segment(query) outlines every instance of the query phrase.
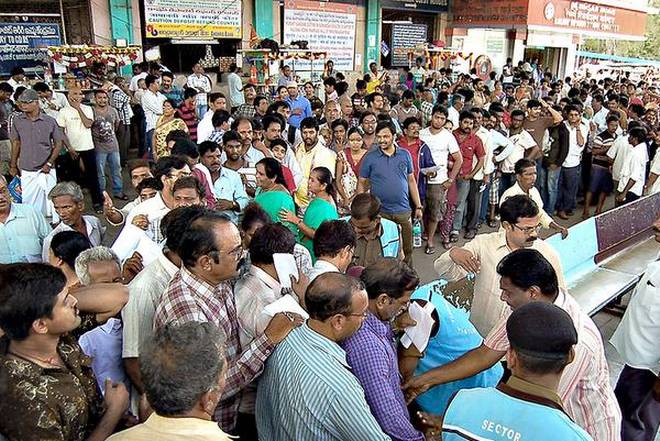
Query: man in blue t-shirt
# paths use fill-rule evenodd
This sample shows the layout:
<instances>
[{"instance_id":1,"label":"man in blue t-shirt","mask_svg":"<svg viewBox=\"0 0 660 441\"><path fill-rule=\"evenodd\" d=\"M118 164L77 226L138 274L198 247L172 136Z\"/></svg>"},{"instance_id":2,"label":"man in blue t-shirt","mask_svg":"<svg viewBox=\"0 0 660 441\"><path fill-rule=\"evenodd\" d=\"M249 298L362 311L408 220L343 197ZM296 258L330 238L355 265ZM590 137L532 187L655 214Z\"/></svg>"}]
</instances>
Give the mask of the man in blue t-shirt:
<instances>
[{"instance_id":1,"label":"man in blue t-shirt","mask_svg":"<svg viewBox=\"0 0 660 441\"><path fill-rule=\"evenodd\" d=\"M391 122L382 121L377 125L375 133L378 148L373 149L364 156L360 170L357 193L363 193L370 189L372 194L376 195L382 203L381 213L384 218L391 220L401 226L401 233L403 242L404 260L412 267L412 236L411 207L414 208L413 217L422 220L422 207L414 173L411 155L407 150L398 147L395 142L396 130Z\"/></svg>"}]
</instances>

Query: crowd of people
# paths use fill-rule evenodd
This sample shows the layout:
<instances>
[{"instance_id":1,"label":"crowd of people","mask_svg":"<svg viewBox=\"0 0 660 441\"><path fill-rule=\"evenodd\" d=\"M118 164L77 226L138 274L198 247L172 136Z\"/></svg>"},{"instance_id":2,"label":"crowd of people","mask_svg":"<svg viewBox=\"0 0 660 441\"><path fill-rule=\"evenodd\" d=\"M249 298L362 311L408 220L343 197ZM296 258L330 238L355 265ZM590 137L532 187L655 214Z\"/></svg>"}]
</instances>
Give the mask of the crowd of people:
<instances>
[{"instance_id":1,"label":"crowd of people","mask_svg":"<svg viewBox=\"0 0 660 441\"><path fill-rule=\"evenodd\" d=\"M510 64L484 81L473 72L427 71L419 58L414 68L395 74L370 63L369 72L352 84L328 60L320 86L300 82L286 65L273 95L242 79L233 64L228 75L229 94L220 93L199 63L180 89L174 75L155 62L136 65L131 80L99 71L97 89L87 96L75 87L64 96L43 83L27 84L20 69L0 85L0 408L0 438L11 440L230 440L360 440L505 439L626 441L653 439L660 423L658 282L654 263L634 293L624 318L612 341L626 363L616 388L612 388L601 333L569 293L557 252L538 236L542 229L568 237L567 220L583 205L582 218L603 212L612 194L618 207L660 190L660 155L656 154L660 97L655 82L625 78L556 78L533 63ZM468 313L443 296L450 282L473 277L475 293ZM434 262L435 280L423 285L412 258L418 244L428 256L444 250ZM653 226L660 243L660 220Z\"/></svg>"}]
</instances>

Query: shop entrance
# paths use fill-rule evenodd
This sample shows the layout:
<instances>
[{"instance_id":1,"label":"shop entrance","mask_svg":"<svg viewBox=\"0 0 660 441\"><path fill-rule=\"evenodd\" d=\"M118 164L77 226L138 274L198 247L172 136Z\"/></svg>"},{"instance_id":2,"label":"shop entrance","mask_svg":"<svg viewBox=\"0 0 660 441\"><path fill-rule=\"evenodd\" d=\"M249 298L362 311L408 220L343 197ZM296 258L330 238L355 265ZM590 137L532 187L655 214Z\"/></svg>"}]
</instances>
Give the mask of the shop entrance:
<instances>
[{"instance_id":1,"label":"shop entrance","mask_svg":"<svg viewBox=\"0 0 660 441\"><path fill-rule=\"evenodd\" d=\"M528 46L524 52L524 60L531 63L534 60L538 60L545 72L549 68L551 73L556 76L561 70L563 52L565 52L565 48Z\"/></svg>"}]
</instances>

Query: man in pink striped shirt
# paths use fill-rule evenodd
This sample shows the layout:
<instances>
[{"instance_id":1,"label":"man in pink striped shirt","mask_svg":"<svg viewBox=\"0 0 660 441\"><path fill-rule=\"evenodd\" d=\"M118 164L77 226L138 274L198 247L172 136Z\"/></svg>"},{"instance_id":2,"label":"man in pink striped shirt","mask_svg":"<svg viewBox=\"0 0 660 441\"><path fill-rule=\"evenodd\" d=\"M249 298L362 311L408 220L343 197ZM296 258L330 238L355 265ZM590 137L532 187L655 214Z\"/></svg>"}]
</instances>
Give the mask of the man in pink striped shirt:
<instances>
[{"instance_id":1,"label":"man in pink striped shirt","mask_svg":"<svg viewBox=\"0 0 660 441\"><path fill-rule=\"evenodd\" d=\"M573 320L578 336L578 343L575 347L575 358L564 370L559 384L558 392L570 417L597 441L620 441L621 413L609 381L609 373L601 337L596 325L569 294L558 288L557 276L552 266L538 251L531 249L521 249L513 252L502 259L497 268L500 277L501 298L514 310L528 303L536 301L552 303L565 310ZM509 347L506 331L506 316L490 332L482 345L450 363L429 371L410 380L405 386L409 400L436 385L472 376L490 367L502 359Z\"/></svg>"}]
</instances>

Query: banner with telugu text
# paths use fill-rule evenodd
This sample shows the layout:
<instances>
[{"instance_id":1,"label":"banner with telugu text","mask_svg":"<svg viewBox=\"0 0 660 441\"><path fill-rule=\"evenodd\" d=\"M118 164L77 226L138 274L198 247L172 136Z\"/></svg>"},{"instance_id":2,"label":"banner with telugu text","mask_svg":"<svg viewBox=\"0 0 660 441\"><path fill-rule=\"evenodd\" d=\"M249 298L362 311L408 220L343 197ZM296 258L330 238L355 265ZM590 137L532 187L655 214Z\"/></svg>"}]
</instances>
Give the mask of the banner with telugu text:
<instances>
[{"instance_id":1,"label":"banner with telugu text","mask_svg":"<svg viewBox=\"0 0 660 441\"><path fill-rule=\"evenodd\" d=\"M287 0L285 4L284 20L284 41L287 45L293 41L304 40L309 42L309 49L328 52L328 58L334 62L335 69L342 71L352 71L354 66L354 54L356 26L356 15L357 11L355 5L347 4L301 0Z\"/></svg>"}]
</instances>

